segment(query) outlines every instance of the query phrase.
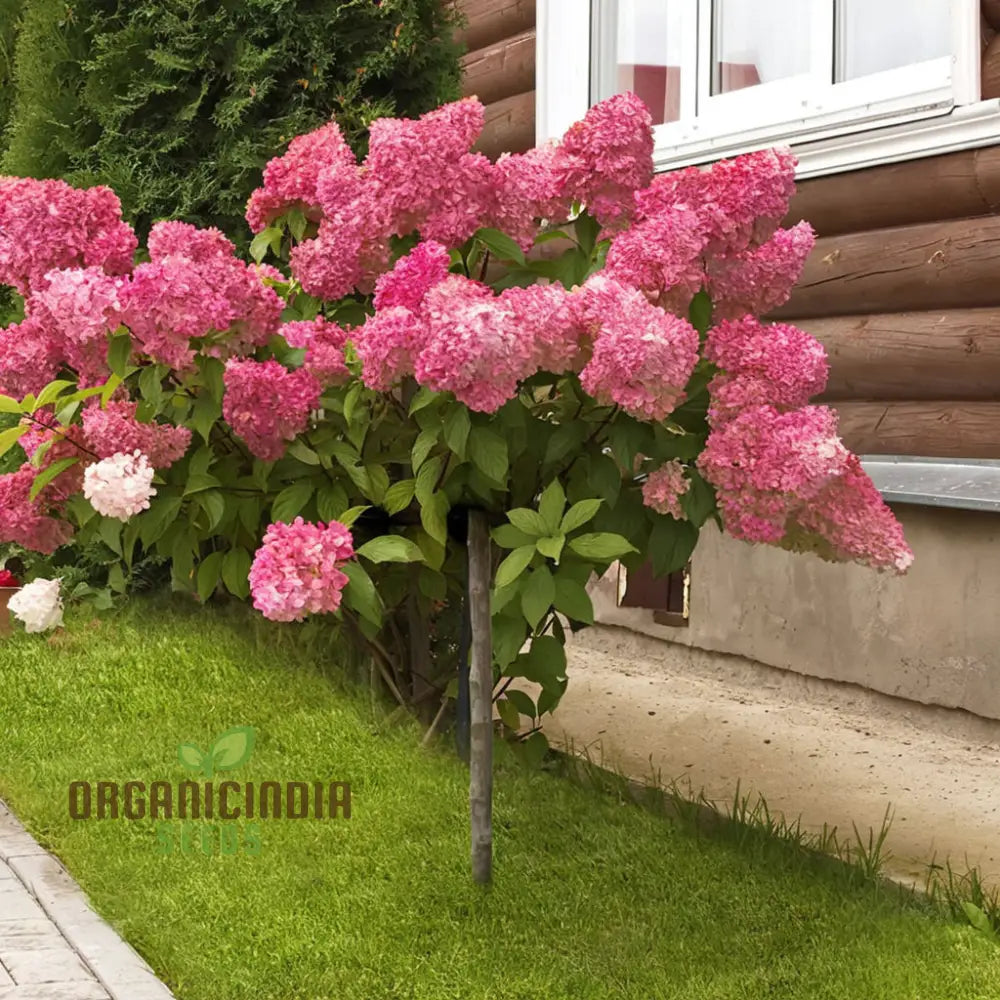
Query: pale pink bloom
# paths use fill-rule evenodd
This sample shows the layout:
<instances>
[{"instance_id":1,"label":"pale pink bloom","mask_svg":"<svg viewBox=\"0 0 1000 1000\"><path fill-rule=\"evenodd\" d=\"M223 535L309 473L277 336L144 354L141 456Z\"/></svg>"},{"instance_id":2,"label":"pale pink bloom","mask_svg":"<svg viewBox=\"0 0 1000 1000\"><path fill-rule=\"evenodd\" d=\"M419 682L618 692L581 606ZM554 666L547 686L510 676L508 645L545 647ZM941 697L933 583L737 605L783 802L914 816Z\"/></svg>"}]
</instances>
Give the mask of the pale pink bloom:
<instances>
[{"instance_id":1,"label":"pale pink bloom","mask_svg":"<svg viewBox=\"0 0 1000 1000\"><path fill-rule=\"evenodd\" d=\"M231 359L225 364L223 414L233 431L244 440L253 455L265 461L277 461L285 452L287 445L307 428L310 412L317 407L322 388L316 378L304 369L289 371L275 360L263 362Z\"/></svg>"},{"instance_id":2,"label":"pale pink bloom","mask_svg":"<svg viewBox=\"0 0 1000 1000\"><path fill-rule=\"evenodd\" d=\"M639 292L599 275L587 281L583 291L585 309L589 324L597 330L592 357L579 376L584 389L602 403L616 403L633 416L645 420L664 420L683 401L685 388L698 359L699 338L697 332L689 323L654 306Z\"/></svg>"},{"instance_id":3,"label":"pale pink bloom","mask_svg":"<svg viewBox=\"0 0 1000 1000\"><path fill-rule=\"evenodd\" d=\"M339 608L343 589L350 580L338 567L355 555L350 531L338 522L308 523L298 516L292 524L274 523L269 526L252 563L249 579L254 606L267 618L278 621L301 621L306 615L334 612Z\"/></svg>"},{"instance_id":4,"label":"pale pink bloom","mask_svg":"<svg viewBox=\"0 0 1000 1000\"><path fill-rule=\"evenodd\" d=\"M63 606L61 597L59 580L38 578L21 587L9 600L8 607L11 613L24 624L26 633L39 633L59 627L63 624Z\"/></svg>"},{"instance_id":5,"label":"pale pink bloom","mask_svg":"<svg viewBox=\"0 0 1000 1000\"><path fill-rule=\"evenodd\" d=\"M71 524L57 515L59 511L52 508L44 494L35 501L29 500L29 493L38 470L25 463L16 472L0 475L0 542L12 542L32 551L49 554L70 541L73 531Z\"/></svg>"},{"instance_id":6,"label":"pale pink bloom","mask_svg":"<svg viewBox=\"0 0 1000 1000\"><path fill-rule=\"evenodd\" d=\"M60 366L61 354L48 329L39 317L29 316L22 321L0 329L0 393L20 399L30 393L37 393L56 377Z\"/></svg>"},{"instance_id":7,"label":"pale pink bloom","mask_svg":"<svg viewBox=\"0 0 1000 1000\"><path fill-rule=\"evenodd\" d=\"M344 347L349 335L342 327L327 320L321 315L310 321L296 321L285 323L278 331L290 346L306 350L303 368L315 377L324 388L345 383L351 376L345 362Z\"/></svg>"},{"instance_id":8,"label":"pale pink bloom","mask_svg":"<svg viewBox=\"0 0 1000 1000\"><path fill-rule=\"evenodd\" d=\"M515 396L519 381L533 373L533 346L515 320L512 310L487 287L458 275L450 275L446 280L433 287L426 296L424 306L427 328L426 339L416 358L415 375L419 383L436 391L450 391L471 409L480 412L494 412Z\"/></svg>"},{"instance_id":9,"label":"pale pink bloom","mask_svg":"<svg viewBox=\"0 0 1000 1000\"><path fill-rule=\"evenodd\" d=\"M512 322L520 328L522 339L532 346L533 353L531 369L560 373L567 371L579 371L585 363L591 346L583 313L583 302L580 294L569 291L559 283L508 288L499 296L500 302L512 312Z\"/></svg>"},{"instance_id":10,"label":"pale pink bloom","mask_svg":"<svg viewBox=\"0 0 1000 1000\"><path fill-rule=\"evenodd\" d=\"M84 472L83 494L99 514L125 522L140 512L149 508L151 499L158 492L152 485L154 470L144 455L136 449L132 454L120 452L87 466Z\"/></svg>"},{"instance_id":11,"label":"pale pink bloom","mask_svg":"<svg viewBox=\"0 0 1000 1000\"><path fill-rule=\"evenodd\" d=\"M684 475L684 467L678 460L671 460L649 473L642 487L643 503L659 513L670 516L678 520L686 520L686 515L681 507L680 498L689 491L691 483Z\"/></svg>"}]
</instances>

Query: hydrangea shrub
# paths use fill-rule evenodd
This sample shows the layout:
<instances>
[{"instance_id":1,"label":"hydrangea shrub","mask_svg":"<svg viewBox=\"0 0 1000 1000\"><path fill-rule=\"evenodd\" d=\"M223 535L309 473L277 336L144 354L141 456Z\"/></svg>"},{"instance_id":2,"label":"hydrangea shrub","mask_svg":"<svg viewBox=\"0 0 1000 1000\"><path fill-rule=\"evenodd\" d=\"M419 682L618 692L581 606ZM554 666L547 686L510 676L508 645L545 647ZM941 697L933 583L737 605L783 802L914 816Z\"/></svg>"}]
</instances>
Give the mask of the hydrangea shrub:
<instances>
[{"instance_id":1,"label":"hydrangea shrub","mask_svg":"<svg viewBox=\"0 0 1000 1000\"><path fill-rule=\"evenodd\" d=\"M372 124L367 157L359 163L333 122L297 139L268 166L248 205L253 261L242 260L222 233L172 221L153 226L143 258L110 190L77 190L61 182L0 179L0 280L24 297L24 318L0 331L0 407L22 421L0 434L0 451L22 447L24 464L0 480L0 539L50 553L73 537L101 542L115 562L109 587L122 593L137 556L151 552L171 559L174 587L207 599L221 587L281 622L327 613L370 652L393 690L438 692L454 679L455 635L447 611L463 604L465 511L486 511L495 549L492 601L493 651L500 715L512 730L554 707L566 686L564 632L593 622L586 582L618 559L633 566L650 557L658 574L682 568L709 520L738 538L903 573L913 558L897 522L838 435L835 412L809 402L826 384L824 349L805 332L759 318L788 298L814 240L807 224L780 229L793 190L794 158L777 149L653 177L650 114L637 97L621 94L596 106L558 142L492 162L471 150L483 126L483 106L467 98L412 120L382 119ZM542 685L537 702L507 685L514 676Z\"/></svg>"}]
</instances>

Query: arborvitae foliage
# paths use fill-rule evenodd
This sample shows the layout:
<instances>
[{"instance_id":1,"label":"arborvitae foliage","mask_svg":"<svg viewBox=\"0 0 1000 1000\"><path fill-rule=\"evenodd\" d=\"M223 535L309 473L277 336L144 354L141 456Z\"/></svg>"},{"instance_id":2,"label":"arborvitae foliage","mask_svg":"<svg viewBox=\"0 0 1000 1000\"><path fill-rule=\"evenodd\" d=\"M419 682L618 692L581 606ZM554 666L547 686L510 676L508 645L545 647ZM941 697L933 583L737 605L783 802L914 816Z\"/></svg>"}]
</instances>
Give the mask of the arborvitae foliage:
<instances>
[{"instance_id":1,"label":"arborvitae foliage","mask_svg":"<svg viewBox=\"0 0 1000 1000\"><path fill-rule=\"evenodd\" d=\"M62 176L74 185L107 184L121 196L126 216L142 230L158 218L177 217L203 225L216 225L242 241L248 232L242 218L249 193L259 184L261 167L293 138L335 116L359 153L369 121L386 114L413 116L458 95L459 71L452 5L440 0L75 0L0 0L0 82L13 7L21 9L14 52L14 84L0 173L40 177Z\"/></svg>"}]
</instances>

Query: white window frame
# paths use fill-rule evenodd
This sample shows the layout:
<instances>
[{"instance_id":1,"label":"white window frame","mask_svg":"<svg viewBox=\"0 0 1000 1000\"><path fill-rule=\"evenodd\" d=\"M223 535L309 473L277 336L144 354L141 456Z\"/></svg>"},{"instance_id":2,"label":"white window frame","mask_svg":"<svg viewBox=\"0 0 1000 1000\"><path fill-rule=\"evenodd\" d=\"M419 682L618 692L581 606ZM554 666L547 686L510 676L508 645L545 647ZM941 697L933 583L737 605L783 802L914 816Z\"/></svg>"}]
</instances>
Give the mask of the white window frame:
<instances>
[{"instance_id":1,"label":"white window frame","mask_svg":"<svg viewBox=\"0 0 1000 1000\"><path fill-rule=\"evenodd\" d=\"M1000 100L979 101L980 59L979 0L951 0L952 55L830 86L804 88L801 76L701 100L701 115L656 127L654 162L658 170L697 164L777 144L791 144L800 159L798 177L804 178L1000 142ZM597 100L614 92L617 0L537 0L536 134L539 142L557 138ZM703 40L711 35L712 4L705 0L685 0L697 7L698 33ZM813 42L819 52L825 44L832 60L833 23L830 18ZM697 60L700 92L706 94L711 61L703 51ZM691 109L693 86L681 95L682 108ZM800 0L823 5L827 0ZM693 52L688 77L698 54Z\"/></svg>"}]
</instances>

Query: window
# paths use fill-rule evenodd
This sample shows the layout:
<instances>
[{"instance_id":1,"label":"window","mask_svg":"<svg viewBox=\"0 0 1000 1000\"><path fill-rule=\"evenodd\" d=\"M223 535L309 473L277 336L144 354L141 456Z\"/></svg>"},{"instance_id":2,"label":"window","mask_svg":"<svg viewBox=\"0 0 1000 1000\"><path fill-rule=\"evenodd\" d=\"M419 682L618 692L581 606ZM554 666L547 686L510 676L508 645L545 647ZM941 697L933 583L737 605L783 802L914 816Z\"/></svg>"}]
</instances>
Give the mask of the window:
<instances>
[{"instance_id":1,"label":"window","mask_svg":"<svg viewBox=\"0 0 1000 1000\"><path fill-rule=\"evenodd\" d=\"M948 119L968 132L970 121L995 143L1000 132L1000 102L979 102L979 5L977 0L710 0L590 0L570 0L539 0L538 139L557 136L593 102L625 89L638 93L650 107L656 126L656 160L661 168L701 162L781 142L826 153L817 172L871 165L872 142L858 142L859 135L883 143L922 122L923 134L942 135L925 124L932 119ZM880 162L907 157L898 143Z\"/></svg>"}]
</instances>

